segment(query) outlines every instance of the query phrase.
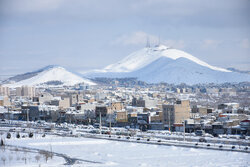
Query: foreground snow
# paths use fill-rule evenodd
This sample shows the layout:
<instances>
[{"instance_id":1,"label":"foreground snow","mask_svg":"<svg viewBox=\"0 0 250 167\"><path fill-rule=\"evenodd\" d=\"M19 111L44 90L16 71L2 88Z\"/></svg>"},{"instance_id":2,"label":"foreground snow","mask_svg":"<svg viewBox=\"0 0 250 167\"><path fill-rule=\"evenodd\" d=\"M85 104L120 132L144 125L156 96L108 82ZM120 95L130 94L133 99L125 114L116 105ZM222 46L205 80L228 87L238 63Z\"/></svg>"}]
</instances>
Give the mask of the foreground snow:
<instances>
[{"instance_id":1,"label":"foreground snow","mask_svg":"<svg viewBox=\"0 0 250 167\"><path fill-rule=\"evenodd\" d=\"M151 145L147 144L131 143L98 139L93 139L80 137L78 138L69 137L47 136L44 138L37 136L35 138L15 139L6 140L7 144L22 146L46 150L65 154L71 157L91 161L100 162L100 164L86 163L80 162L74 166L82 165L87 166L150 166L250 166L249 154L243 153L223 151L205 150L190 148L184 148L171 146ZM65 161L60 161L60 165L64 165Z\"/></svg>"},{"instance_id":2,"label":"foreground snow","mask_svg":"<svg viewBox=\"0 0 250 167\"><path fill-rule=\"evenodd\" d=\"M41 152L35 151L31 151L27 149L16 148L8 147L0 147L0 165L1 167L8 166L18 167L35 166L41 166L45 167L54 166L62 166L62 162L64 162L64 159L60 157L55 156L51 157Z\"/></svg>"}]
</instances>

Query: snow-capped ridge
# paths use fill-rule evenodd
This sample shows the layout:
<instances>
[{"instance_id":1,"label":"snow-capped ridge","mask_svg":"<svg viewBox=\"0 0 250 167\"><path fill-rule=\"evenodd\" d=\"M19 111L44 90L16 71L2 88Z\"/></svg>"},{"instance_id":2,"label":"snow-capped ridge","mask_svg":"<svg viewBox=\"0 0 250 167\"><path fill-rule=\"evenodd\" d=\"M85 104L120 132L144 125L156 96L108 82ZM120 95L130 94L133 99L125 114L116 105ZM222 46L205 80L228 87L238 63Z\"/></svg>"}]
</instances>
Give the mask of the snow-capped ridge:
<instances>
[{"instance_id":1,"label":"snow-capped ridge","mask_svg":"<svg viewBox=\"0 0 250 167\"><path fill-rule=\"evenodd\" d=\"M96 85L95 83L91 81L66 70L65 68L57 65L49 65L51 66L47 66L34 72L34 76L32 72L23 74L23 75L32 74L30 78L26 77L22 80L19 79L19 81L11 84L6 84L6 86L11 87L18 87L26 85L29 86L41 86L45 84L46 86L46 83L58 81L58 83L62 83L62 86L72 86L79 83L82 83L90 85ZM17 76L20 78L22 75L22 74Z\"/></svg>"},{"instance_id":2,"label":"snow-capped ridge","mask_svg":"<svg viewBox=\"0 0 250 167\"><path fill-rule=\"evenodd\" d=\"M165 57L170 58L175 60L182 57L190 60L198 64L209 68L213 70L221 71L226 72L231 72L231 71L221 68L210 65L203 61L183 51L172 48L161 44L151 48L148 47L132 53L120 61L114 64L112 64L104 68L104 71L109 72L131 72L140 69L158 59L161 57Z\"/></svg>"},{"instance_id":3,"label":"snow-capped ridge","mask_svg":"<svg viewBox=\"0 0 250 167\"><path fill-rule=\"evenodd\" d=\"M213 70L221 71L226 72L232 72L226 69L221 68L210 65L203 61L183 51L171 48L166 51L164 51L162 52L162 56L164 56L170 58L175 59L175 60L179 58L185 58L190 60L198 64L209 68Z\"/></svg>"},{"instance_id":4,"label":"snow-capped ridge","mask_svg":"<svg viewBox=\"0 0 250 167\"><path fill-rule=\"evenodd\" d=\"M41 70L47 70L53 68L64 68L62 66L56 65L49 65L47 66L46 66L40 69Z\"/></svg>"},{"instance_id":5,"label":"snow-capped ridge","mask_svg":"<svg viewBox=\"0 0 250 167\"><path fill-rule=\"evenodd\" d=\"M132 77L137 79L143 81L150 83L155 83L164 82L176 84L184 83L189 84L209 83L242 82L250 82L250 74L242 74L218 67L213 66L183 51L170 47L163 45L158 45L154 47L146 47L132 53L120 61L116 63L112 64L108 66L102 70L98 70L83 74L91 78L100 77L117 78Z\"/></svg>"},{"instance_id":6,"label":"snow-capped ridge","mask_svg":"<svg viewBox=\"0 0 250 167\"><path fill-rule=\"evenodd\" d=\"M233 82L237 82L250 81L250 75L246 74L242 74L233 72L226 72L214 70L198 64L186 58L181 57L176 59L172 59L167 57L161 57L148 65L138 70L129 73L128 75L131 77L135 77L143 81L150 83L155 83L164 82L176 84L186 83L191 85L199 83L218 83Z\"/></svg>"},{"instance_id":7,"label":"snow-capped ridge","mask_svg":"<svg viewBox=\"0 0 250 167\"><path fill-rule=\"evenodd\" d=\"M64 67L57 65L50 65L43 67L39 69L32 72L25 73L25 74L32 73L36 73L48 70L55 68L59 68L66 69ZM22 75L22 74L21 73L21 75Z\"/></svg>"}]
</instances>

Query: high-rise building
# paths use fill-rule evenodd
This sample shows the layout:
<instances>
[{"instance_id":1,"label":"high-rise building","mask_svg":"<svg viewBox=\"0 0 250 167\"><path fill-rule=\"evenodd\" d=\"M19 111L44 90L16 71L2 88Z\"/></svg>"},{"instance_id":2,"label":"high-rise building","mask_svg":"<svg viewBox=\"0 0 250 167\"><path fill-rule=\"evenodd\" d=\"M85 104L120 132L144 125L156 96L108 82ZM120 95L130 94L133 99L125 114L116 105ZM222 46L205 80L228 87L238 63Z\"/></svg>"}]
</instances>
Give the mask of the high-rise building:
<instances>
[{"instance_id":1,"label":"high-rise building","mask_svg":"<svg viewBox=\"0 0 250 167\"><path fill-rule=\"evenodd\" d=\"M22 96L22 88L21 87L17 87L16 90L16 96Z\"/></svg>"},{"instance_id":2,"label":"high-rise building","mask_svg":"<svg viewBox=\"0 0 250 167\"><path fill-rule=\"evenodd\" d=\"M84 103L83 95L81 94L73 94L70 98L70 106L72 106L80 103Z\"/></svg>"},{"instance_id":3,"label":"high-rise building","mask_svg":"<svg viewBox=\"0 0 250 167\"><path fill-rule=\"evenodd\" d=\"M4 87L0 85L0 96L9 96L10 94L9 87Z\"/></svg>"},{"instance_id":4,"label":"high-rise building","mask_svg":"<svg viewBox=\"0 0 250 167\"><path fill-rule=\"evenodd\" d=\"M16 96L20 96L33 97L35 96L35 87L25 86L21 86L23 87L17 87L16 90Z\"/></svg>"},{"instance_id":5,"label":"high-rise building","mask_svg":"<svg viewBox=\"0 0 250 167\"><path fill-rule=\"evenodd\" d=\"M173 126L175 124L180 124L185 120L189 118L190 118L190 112L191 110L189 100L178 100L173 104L163 104L162 106L163 114L163 118L162 122L166 125L168 126L170 123L170 126Z\"/></svg>"}]
</instances>

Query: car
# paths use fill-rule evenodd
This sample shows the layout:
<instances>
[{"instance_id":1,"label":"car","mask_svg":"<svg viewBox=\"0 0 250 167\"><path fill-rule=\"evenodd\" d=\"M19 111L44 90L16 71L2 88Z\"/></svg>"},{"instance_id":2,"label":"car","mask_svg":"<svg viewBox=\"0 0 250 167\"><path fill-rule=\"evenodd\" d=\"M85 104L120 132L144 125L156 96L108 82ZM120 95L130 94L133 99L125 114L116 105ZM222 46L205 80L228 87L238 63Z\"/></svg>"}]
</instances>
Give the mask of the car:
<instances>
[{"instance_id":1,"label":"car","mask_svg":"<svg viewBox=\"0 0 250 167\"><path fill-rule=\"evenodd\" d=\"M246 136L244 135L242 135L238 138L242 139L246 139Z\"/></svg>"},{"instance_id":2,"label":"car","mask_svg":"<svg viewBox=\"0 0 250 167\"><path fill-rule=\"evenodd\" d=\"M214 133L213 136L215 137L219 137L219 135Z\"/></svg>"},{"instance_id":3,"label":"car","mask_svg":"<svg viewBox=\"0 0 250 167\"><path fill-rule=\"evenodd\" d=\"M9 133L8 132L6 138L9 139L11 138L11 134Z\"/></svg>"},{"instance_id":4,"label":"car","mask_svg":"<svg viewBox=\"0 0 250 167\"><path fill-rule=\"evenodd\" d=\"M100 126L100 124L98 123L96 123L92 126L95 128L99 128Z\"/></svg>"},{"instance_id":5,"label":"car","mask_svg":"<svg viewBox=\"0 0 250 167\"><path fill-rule=\"evenodd\" d=\"M203 138L199 138L199 142L207 142L207 140L206 139L202 137Z\"/></svg>"},{"instance_id":6,"label":"car","mask_svg":"<svg viewBox=\"0 0 250 167\"><path fill-rule=\"evenodd\" d=\"M205 132L202 130L196 130L195 135L197 136L201 136L205 135Z\"/></svg>"}]
</instances>

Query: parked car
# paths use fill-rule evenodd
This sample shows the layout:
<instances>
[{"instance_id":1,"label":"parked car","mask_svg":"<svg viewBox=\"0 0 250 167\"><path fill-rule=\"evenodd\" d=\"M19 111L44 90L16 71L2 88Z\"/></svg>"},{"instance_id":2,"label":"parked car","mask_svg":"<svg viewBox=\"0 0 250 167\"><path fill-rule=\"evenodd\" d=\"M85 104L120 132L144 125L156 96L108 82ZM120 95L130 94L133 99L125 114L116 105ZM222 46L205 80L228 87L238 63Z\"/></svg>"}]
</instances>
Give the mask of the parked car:
<instances>
[{"instance_id":1,"label":"parked car","mask_svg":"<svg viewBox=\"0 0 250 167\"><path fill-rule=\"evenodd\" d=\"M196 130L195 135L197 136L201 136L205 135L205 132L202 130Z\"/></svg>"},{"instance_id":2,"label":"parked car","mask_svg":"<svg viewBox=\"0 0 250 167\"><path fill-rule=\"evenodd\" d=\"M201 137L200 139L199 137L199 142L207 142L207 140L205 138Z\"/></svg>"},{"instance_id":3,"label":"parked car","mask_svg":"<svg viewBox=\"0 0 250 167\"><path fill-rule=\"evenodd\" d=\"M238 138L242 139L246 139L246 136L244 135L242 135Z\"/></svg>"}]
</instances>

